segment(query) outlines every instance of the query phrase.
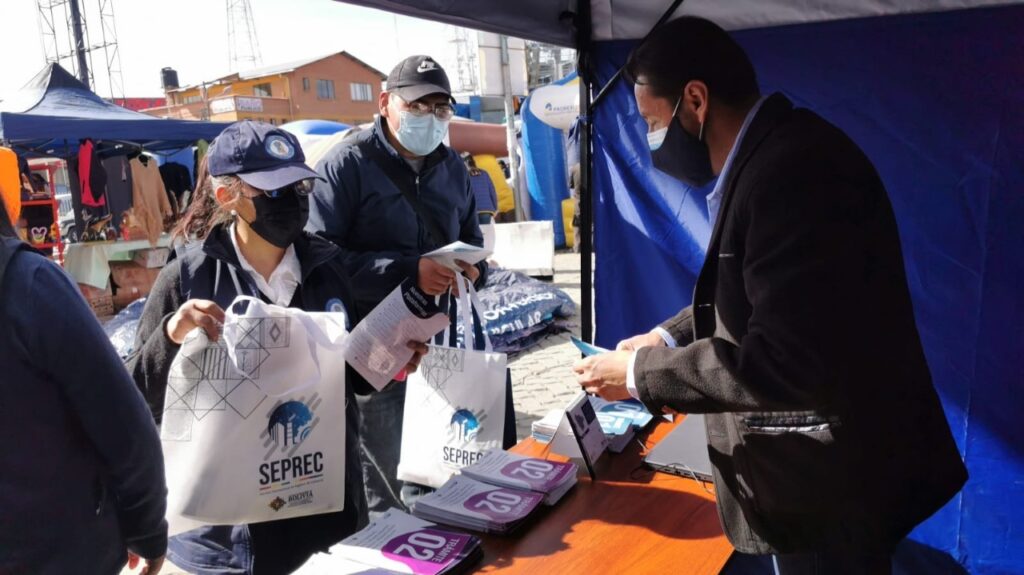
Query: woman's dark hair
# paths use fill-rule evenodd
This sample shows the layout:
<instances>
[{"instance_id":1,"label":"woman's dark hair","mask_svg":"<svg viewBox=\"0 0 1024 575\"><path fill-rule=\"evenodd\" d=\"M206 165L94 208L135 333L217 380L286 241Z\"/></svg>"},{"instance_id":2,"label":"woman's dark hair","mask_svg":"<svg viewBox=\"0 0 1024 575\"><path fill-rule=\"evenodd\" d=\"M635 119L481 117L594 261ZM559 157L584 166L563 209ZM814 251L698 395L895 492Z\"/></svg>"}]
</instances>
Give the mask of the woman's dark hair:
<instances>
[{"instance_id":1,"label":"woman's dark hair","mask_svg":"<svg viewBox=\"0 0 1024 575\"><path fill-rule=\"evenodd\" d=\"M711 97L730 106L739 106L758 96L759 92L755 71L745 52L727 32L709 20L696 17L685 16L670 21L663 25L631 53L625 69L626 78L635 84L648 85L656 96L675 101L680 95L682 88L691 80L701 80L707 87Z\"/></svg>"},{"instance_id":2,"label":"woman's dark hair","mask_svg":"<svg viewBox=\"0 0 1024 575\"><path fill-rule=\"evenodd\" d=\"M197 172L196 187L194 191L187 210L172 232L172 241L180 238L187 241L193 238L200 240L204 239L214 227L231 219L230 212L221 207L216 201L215 192L217 186L224 185L233 190L237 185L240 194L241 180L233 175L228 176L212 177L209 173L205 156L200 162Z\"/></svg>"},{"instance_id":3,"label":"woman's dark hair","mask_svg":"<svg viewBox=\"0 0 1024 575\"><path fill-rule=\"evenodd\" d=\"M14 238L18 237L13 225L12 225L10 216L2 196L0 194L0 237Z\"/></svg>"}]
</instances>

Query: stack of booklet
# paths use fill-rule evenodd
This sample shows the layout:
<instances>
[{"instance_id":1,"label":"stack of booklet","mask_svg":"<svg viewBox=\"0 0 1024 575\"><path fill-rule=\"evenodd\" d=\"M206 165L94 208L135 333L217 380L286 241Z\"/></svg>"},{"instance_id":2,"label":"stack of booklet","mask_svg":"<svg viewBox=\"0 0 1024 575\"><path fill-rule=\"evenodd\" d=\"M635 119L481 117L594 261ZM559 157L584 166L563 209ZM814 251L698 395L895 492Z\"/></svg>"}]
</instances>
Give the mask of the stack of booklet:
<instances>
[{"instance_id":1,"label":"stack of booklet","mask_svg":"<svg viewBox=\"0 0 1024 575\"><path fill-rule=\"evenodd\" d=\"M534 421L531 426L532 437L539 442L544 443L550 443L557 431L561 422L565 415L565 411L561 409L553 409L546 414L542 419Z\"/></svg>"},{"instance_id":2,"label":"stack of booklet","mask_svg":"<svg viewBox=\"0 0 1024 575\"><path fill-rule=\"evenodd\" d=\"M462 475L455 475L435 492L422 497L412 505L412 514L427 520L489 533L506 534L513 531L527 520L545 498L542 493L494 486Z\"/></svg>"},{"instance_id":3,"label":"stack of booklet","mask_svg":"<svg viewBox=\"0 0 1024 575\"><path fill-rule=\"evenodd\" d=\"M453 575L469 572L483 555L479 537L445 529L392 508L372 522L365 528L331 547L328 554L317 554L301 568L301 573L337 575L341 574L384 575L395 573L419 575Z\"/></svg>"},{"instance_id":4,"label":"stack of booklet","mask_svg":"<svg viewBox=\"0 0 1024 575\"><path fill-rule=\"evenodd\" d=\"M643 428L652 421L653 417L639 401L632 399L621 401L610 402L596 396L590 396L589 399L596 413L602 429L609 440L609 450L615 453L622 452L635 435L636 431Z\"/></svg>"},{"instance_id":5,"label":"stack of booklet","mask_svg":"<svg viewBox=\"0 0 1024 575\"><path fill-rule=\"evenodd\" d=\"M488 484L515 489L534 491L544 495L543 502L547 505L555 505L577 482L577 464L569 462L554 462L514 454L501 450L491 450L483 455L476 463L461 470L462 475Z\"/></svg>"}]
</instances>

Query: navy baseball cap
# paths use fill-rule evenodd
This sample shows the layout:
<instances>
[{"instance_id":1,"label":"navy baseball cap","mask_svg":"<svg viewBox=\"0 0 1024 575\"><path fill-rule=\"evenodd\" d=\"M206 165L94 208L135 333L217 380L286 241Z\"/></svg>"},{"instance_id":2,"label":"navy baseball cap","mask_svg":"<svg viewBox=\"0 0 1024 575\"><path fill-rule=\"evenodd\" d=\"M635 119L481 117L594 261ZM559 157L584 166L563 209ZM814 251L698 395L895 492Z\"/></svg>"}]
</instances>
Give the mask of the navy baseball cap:
<instances>
[{"instance_id":1,"label":"navy baseball cap","mask_svg":"<svg viewBox=\"0 0 1024 575\"><path fill-rule=\"evenodd\" d=\"M212 176L235 175L254 188L262 190L276 190L306 179L318 178L317 173L306 165L304 154L296 137L292 134L267 123L243 120L226 127L210 146L206 157L209 172Z\"/></svg>"},{"instance_id":2,"label":"navy baseball cap","mask_svg":"<svg viewBox=\"0 0 1024 575\"><path fill-rule=\"evenodd\" d=\"M440 65L430 56L419 55L409 57L396 65L387 78L387 91L397 95L407 102L412 102L430 94L443 93L451 99L451 90L448 76Z\"/></svg>"}]
</instances>

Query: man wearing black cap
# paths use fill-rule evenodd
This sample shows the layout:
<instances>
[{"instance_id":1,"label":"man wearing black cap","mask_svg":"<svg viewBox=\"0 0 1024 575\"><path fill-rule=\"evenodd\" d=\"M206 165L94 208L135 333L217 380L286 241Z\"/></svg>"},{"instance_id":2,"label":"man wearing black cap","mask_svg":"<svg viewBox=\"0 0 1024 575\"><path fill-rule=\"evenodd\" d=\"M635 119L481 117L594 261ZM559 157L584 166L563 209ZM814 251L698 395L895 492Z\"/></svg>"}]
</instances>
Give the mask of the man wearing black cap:
<instances>
[{"instance_id":1,"label":"man wearing black cap","mask_svg":"<svg viewBox=\"0 0 1024 575\"><path fill-rule=\"evenodd\" d=\"M388 76L387 90L380 94L378 116L373 127L330 150L314 168L325 181L315 183L308 227L343 248L360 316L365 316L405 279L411 278L429 295L445 295L454 282L454 272L420 255L455 241L483 246L468 172L458 154L443 144L454 109L448 77L439 64L428 56L412 56L399 63ZM368 504L371 514L402 505L402 491L407 499L419 490L397 480L405 386L401 382L371 396L359 399L363 466ZM486 278L486 262L463 266L463 274L480 287Z\"/></svg>"}]
</instances>

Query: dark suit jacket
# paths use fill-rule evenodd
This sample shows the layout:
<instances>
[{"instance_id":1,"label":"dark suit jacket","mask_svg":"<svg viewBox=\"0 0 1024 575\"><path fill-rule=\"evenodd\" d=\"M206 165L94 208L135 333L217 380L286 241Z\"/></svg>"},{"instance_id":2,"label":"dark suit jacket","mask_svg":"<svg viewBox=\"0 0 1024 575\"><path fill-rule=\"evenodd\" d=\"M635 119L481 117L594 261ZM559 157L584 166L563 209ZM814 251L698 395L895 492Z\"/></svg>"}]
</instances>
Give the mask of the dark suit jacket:
<instances>
[{"instance_id":1,"label":"dark suit jacket","mask_svg":"<svg viewBox=\"0 0 1024 575\"><path fill-rule=\"evenodd\" d=\"M724 182L722 205L691 306L662 325L682 347L639 349L634 368L641 399L655 414L667 405L681 412L705 413L720 515L728 537L737 549L750 553L787 553L820 550L887 550L952 497L966 481L966 473L932 383L915 324L895 219L884 186L869 160L845 134L808 110L796 109L782 94L768 97L750 125Z\"/></svg>"}]
</instances>

